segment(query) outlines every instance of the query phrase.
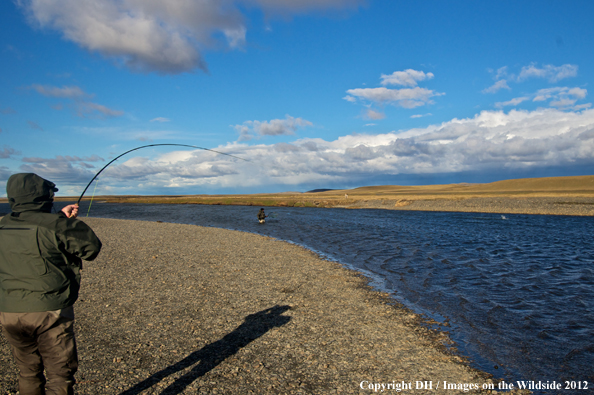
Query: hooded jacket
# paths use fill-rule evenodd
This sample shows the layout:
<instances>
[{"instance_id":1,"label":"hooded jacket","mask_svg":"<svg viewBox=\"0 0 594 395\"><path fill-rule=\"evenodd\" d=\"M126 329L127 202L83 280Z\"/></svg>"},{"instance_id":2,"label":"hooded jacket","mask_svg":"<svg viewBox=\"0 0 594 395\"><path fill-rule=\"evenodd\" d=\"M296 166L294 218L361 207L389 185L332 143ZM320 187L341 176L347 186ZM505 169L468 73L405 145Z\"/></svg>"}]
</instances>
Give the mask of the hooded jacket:
<instances>
[{"instance_id":1,"label":"hooded jacket","mask_svg":"<svg viewBox=\"0 0 594 395\"><path fill-rule=\"evenodd\" d=\"M12 213L3 217L0 221L0 311L20 313L57 310L73 305L77 299L80 286L80 270L82 266L82 260L90 261L96 258L101 248L101 243L90 227L80 220L69 218L63 213L51 213L54 195L57 190L55 184L31 173L12 174L7 183L7 193Z\"/></svg>"}]
</instances>

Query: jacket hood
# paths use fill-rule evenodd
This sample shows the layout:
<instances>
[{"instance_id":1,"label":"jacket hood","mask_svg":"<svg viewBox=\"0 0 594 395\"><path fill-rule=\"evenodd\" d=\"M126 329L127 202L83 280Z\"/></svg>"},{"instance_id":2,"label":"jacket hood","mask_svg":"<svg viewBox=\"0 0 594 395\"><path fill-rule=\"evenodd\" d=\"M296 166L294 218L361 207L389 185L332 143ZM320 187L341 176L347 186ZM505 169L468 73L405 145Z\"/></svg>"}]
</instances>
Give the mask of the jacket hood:
<instances>
[{"instance_id":1,"label":"jacket hood","mask_svg":"<svg viewBox=\"0 0 594 395\"><path fill-rule=\"evenodd\" d=\"M36 211L51 212L53 204L54 193L58 191L54 183L44 179L33 173L20 173L10 176L7 182L7 195L11 208L13 212Z\"/></svg>"}]
</instances>

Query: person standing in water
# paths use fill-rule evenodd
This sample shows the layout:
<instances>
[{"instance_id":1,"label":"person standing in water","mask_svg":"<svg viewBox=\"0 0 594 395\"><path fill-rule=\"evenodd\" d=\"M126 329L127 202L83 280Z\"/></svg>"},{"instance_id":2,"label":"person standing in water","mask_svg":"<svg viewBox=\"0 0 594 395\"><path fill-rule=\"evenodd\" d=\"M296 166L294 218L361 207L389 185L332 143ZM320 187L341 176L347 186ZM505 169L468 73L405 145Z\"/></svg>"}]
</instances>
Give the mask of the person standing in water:
<instances>
[{"instance_id":1,"label":"person standing in water","mask_svg":"<svg viewBox=\"0 0 594 395\"><path fill-rule=\"evenodd\" d=\"M259 223L265 223L265 219L267 216L264 211L264 207L263 209L262 207L258 213L257 218L258 216Z\"/></svg>"}]
</instances>

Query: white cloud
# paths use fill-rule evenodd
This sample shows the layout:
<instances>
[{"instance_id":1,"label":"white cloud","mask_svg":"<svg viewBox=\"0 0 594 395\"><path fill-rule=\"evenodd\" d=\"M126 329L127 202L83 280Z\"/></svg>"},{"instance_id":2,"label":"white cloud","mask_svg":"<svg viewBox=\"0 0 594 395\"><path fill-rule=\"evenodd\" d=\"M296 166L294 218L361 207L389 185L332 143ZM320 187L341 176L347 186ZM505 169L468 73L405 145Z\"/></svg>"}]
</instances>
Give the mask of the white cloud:
<instances>
[{"instance_id":1,"label":"white cloud","mask_svg":"<svg viewBox=\"0 0 594 395\"><path fill-rule=\"evenodd\" d=\"M508 74L508 68L507 66L503 66L497 70L495 78L497 80L505 78Z\"/></svg>"},{"instance_id":2,"label":"white cloud","mask_svg":"<svg viewBox=\"0 0 594 395\"><path fill-rule=\"evenodd\" d=\"M395 89L390 89L383 87L376 88L360 88L347 90L347 92L350 96L381 104L391 104L405 108L413 108L433 103L430 99L431 97L443 95L443 94L424 88L417 87L413 88Z\"/></svg>"},{"instance_id":3,"label":"white cloud","mask_svg":"<svg viewBox=\"0 0 594 395\"><path fill-rule=\"evenodd\" d=\"M68 99L72 101L72 107L77 115L81 117L118 117L123 115L124 111L114 110L103 105L87 100L95 95L84 92L84 90L77 86L68 86L58 87L46 85L33 84L30 88L42 95L47 97ZM60 102L52 106L55 110L60 110L64 107Z\"/></svg>"},{"instance_id":4,"label":"white cloud","mask_svg":"<svg viewBox=\"0 0 594 395\"><path fill-rule=\"evenodd\" d=\"M163 117L158 117L151 119L150 122L160 122L158 123L170 122L170 119Z\"/></svg>"},{"instance_id":5,"label":"white cloud","mask_svg":"<svg viewBox=\"0 0 594 395\"><path fill-rule=\"evenodd\" d=\"M385 118L385 114L381 112L376 111L372 109L367 109L366 113L365 114L365 118L371 120L378 120L383 119Z\"/></svg>"},{"instance_id":6,"label":"white cloud","mask_svg":"<svg viewBox=\"0 0 594 395\"><path fill-rule=\"evenodd\" d=\"M569 64L561 65L563 66L544 65L540 68L533 64L522 68L518 77L518 81L522 81L531 78L543 78L549 80L549 82L554 83L562 79L577 76L578 66Z\"/></svg>"},{"instance_id":7,"label":"white cloud","mask_svg":"<svg viewBox=\"0 0 594 395\"><path fill-rule=\"evenodd\" d=\"M230 48L240 48L245 44L246 24L242 10L253 7L262 9L267 15L300 13L320 10L351 9L363 3L359 0L223 0L212 1L166 0L14 0L26 13L31 24L61 32L64 38L92 52L96 52L125 65L133 71L172 74L190 72L197 68L207 71L207 66L200 52L202 48L214 47L217 36L223 34Z\"/></svg>"},{"instance_id":8,"label":"white cloud","mask_svg":"<svg viewBox=\"0 0 594 395\"><path fill-rule=\"evenodd\" d=\"M533 111L484 111L470 118L457 119L424 128L381 134L355 134L328 141L318 138L299 139L291 143L248 145L236 142L215 149L251 160L246 162L210 152L198 150L175 151L152 158L142 154L123 163L116 163L106 170L102 185L110 185L114 193L125 191L129 188L179 187L250 188L267 185L287 185L287 189L295 189L304 184L325 185L364 182L377 175L430 174L437 176L442 173L498 171L502 169L536 169L579 164L594 165L594 110L567 112L550 108ZM56 160L27 163L28 169L47 171L66 180L71 172L73 178L90 179L93 173L64 159Z\"/></svg>"},{"instance_id":9,"label":"white cloud","mask_svg":"<svg viewBox=\"0 0 594 395\"><path fill-rule=\"evenodd\" d=\"M511 106L516 106L521 103L530 99L527 97L518 97L505 102L499 102L495 104L495 107L502 108L502 107Z\"/></svg>"},{"instance_id":10,"label":"white cloud","mask_svg":"<svg viewBox=\"0 0 594 395\"><path fill-rule=\"evenodd\" d=\"M574 105L576 100L572 100L567 98L562 98L558 100L551 101L550 104L551 107L564 108L570 107Z\"/></svg>"},{"instance_id":11,"label":"white cloud","mask_svg":"<svg viewBox=\"0 0 594 395\"><path fill-rule=\"evenodd\" d=\"M586 89L578 88L572 88L567 91L568 96L569 95L572 96L576 99L583 99L585 98L587 94L587 90Z\"/></svg>"},{"instance_id":12,"label":"white cloud","mask_svg":"<svg viewBox=\"0 0 594 395\"><path fill-rule=\"evenodd\" d=\"M495 93L502 89L504 89L511 90L511 89L508 85L506 80L505 79L501 79L501 80L496 81L491 87L487 88L482 91L484 93Z\"/></svg>"},{"instance_id":13,"label":"white cloud","mask_svg":"<svg viewBox=\"0 0 594 395\"><path fill-rule=\"evenodd\" d=\"M74 99L91 97L92 96L84 92L80 87L76 86L64 86L60 88L58 87L43 85L34 84L30 87L40 94L44 96L59 98L67 98Z\"/></svg>"},{"instance_id":14,"label":"white cloud","mask_svg":"<svg viewBox=\"0 0 594 395\"><path fill-rule=\"evenodd\" d=\"M547 79L551 84L563 79L577 76L578 66L569 64L560 66L546 65L539 67L533 63L528 66L523 66L518 76L510 74L507 67L503 67L497 70L496 81L492 86L483 90L482 93L495 93L502 89L510 89L508 82L514 82L519 83L531 78L536 78ZM549 101L549 106L562 109L577 111L591 107L591 103L577 104L577 101L585 99L587 95L587 89L576 87L571 88L558 86L549 88L539 89L536 93L514 98L507 101L499 102L495 103L495 107L500 108L508 106L516 106L529 100L533 102L542 102ZM494 70L489 70L492 74Z\"/></svg>"},{"instance_id":15,"label":"white cloud","mask_svg":"<svg viewBox=\"0 0 594 395\"><path fill-rule=\"evenodd\" d=\"M533 100L536 101L543 101L551 99L549 105L553 107L562 108L572 108L577 101L585 98L588 90L580 88L556 87L557 88L543 89L538 91Z\"/></svg>"},{"instance_id":16,"label":"white cloud","mask_svg":"<svg viewBox=\"0 0 594 395\"><path fill-rule=\"evenodd\" d=\"M268 136L290 135L294 135L298 128L313 126L312 122L299 118L295 118L286 114L285 119L275 119L268 121L260 121L256 120L252 121L246 121L242 124L233 126L238 132L240 135L239 141L244 141L249 140L255 137Z\"/></svg>"},{"instance_id":17,"label":"white cloud","mask_svg":"<svg viewBox=\"0 0 594 395\"><path fill-rule=\"evenodd\" d=\"M431 79L434 77L433 73L424 73L423 71L419 71L411 69L408 69L404 71L398 71L394 72L390 75L381 75L382 82L380 83L383 85L400 85L405 86L414 87L418 85L418 81L422 81L426 79Z\"/></svg>"},{"instance_id":18,"label":"white cloud","mask_svg":"<svg viewBox=\"0 0 594 395\"><path fill-rule=\"evenodd\" d=\"M555 83L563 79L577 76L578 69L578 65L565 64L561 66L545 65L539 67L534 63L530 64L530 65L522 67L518 75L509 72L507 66L502 67L497 70L494 78L496 82L491 86L481 91L484 93L495 93L503 89L512 90L508 84L510 82L520 83L531 78L537 78L546 79L551 83ZM488 72L494 73L493 69Z\"/></svg>"},{"instance_id":19,"label":"white cloud","mask_svg":"<svg viewBox=\"0 0 594 395\"><path fill-rule=\"evenodd\" d=\"M419 114L411 115L410 119L411 118L414 119L419 118L431 116L434 114L431 113L428 113L424 114Z\"/></svg>"},{"instance_id":20,"label":"white cloud","mask_svg":"<svg viewBox=\"0 0 594 395\"><path fill-rule=\"evenodd\" d=\"M564 109L571 109L575 111L581 109L590 107L590 104L583 104L578 107L575 105L577 101L586 98L587 94L587 90L582 88L555 87L551 88L541 89L532 95L515 98L505 102L499 102L494 105L498 108L509 106L516 106L521 103L532 99L533 102L543 102L550 99L549 106Z\"/></svg>"},{"instance_id":21,"label":"white cloud","mask_svg":"<svg viewBox=\"0 0 594 395\"><path fill-rule=\"evenodd\" d=\"M224 33L227 39L228 43L231 48L241 48L245 45L246 39L246 31L245 27L241 26L239 28L233 29L224 29Z\"/></svg>"},{"instance_id":22,"label":"white cloud","mask_svg":"<svg viewBox=\"0 0 594 395\"><path fill-rule=\"evenodd\" d=\"M440 93L424 88L417 86L418 82L426 79L430 79L434 77L433 73L427 73L410 69L403 71L396 71L389 75L381 74L381 85L396 85L407 86L410 88L394 89L386 88L385 86L373 88L362 88L350 89L346 91L348 95L343 98L343 99L355 104L360 99L366 107L370 107L370 103L385 105L387 104L410 109L434 103L432 97L444 95L444 93ZM371 117L381 114L372 110L366 110L366 118L371 119L379 119Z\"/></svg>"},{"instance_id":23,"label":"white cloud","mask_svg":"<svg viewBox=\"0 0 594 395\"><path fill-rule=\"evenodd\" d=\"M20 170L26 172L32 172L41 176L54 182L60 182L69 183L78 182L82 183L91 179L94 175L95 166L89 162L101 162L105 160L97 155L91 155L93 156L81 158L77 156L57 156L54 158L26 157L21 160L25 163L20 166Z\"/></svg>"},{"instance_id":24,"label":"white cloud","mask_svg":"<svg viewBox=\"0 0 594 395\"><path fill-rule=\"evenodd\" d=\"M123 116L124 112L123 111L115 110L109 108L103 105L95 103L81 101L76 104L76 112L78 116L82 117L93 116L98 113L100 117L109 117L107 118Z\"/></svg>"}]
</instances>

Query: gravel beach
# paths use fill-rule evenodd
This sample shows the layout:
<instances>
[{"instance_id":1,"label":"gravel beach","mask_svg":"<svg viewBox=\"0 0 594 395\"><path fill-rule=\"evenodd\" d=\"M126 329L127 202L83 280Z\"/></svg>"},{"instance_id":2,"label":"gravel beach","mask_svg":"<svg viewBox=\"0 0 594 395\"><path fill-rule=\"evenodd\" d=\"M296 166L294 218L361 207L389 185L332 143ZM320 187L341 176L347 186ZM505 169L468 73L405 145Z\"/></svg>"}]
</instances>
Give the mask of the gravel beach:
<instances>
[{"instance_id":1,"label":"gravel beach","mask_svg":"<svg viewBox=\"0 0 594 395\"><path fill-rule=\"evenodd\" d=\"M167 223L85 218L105 245L98 259L85 264L81 296L75 306L77 339L80 357L77 394L368 394L384 385L384 393L458 393L468 389L498 384L486 374L470 368L465 360L444 346L450 341L444 332L426 329L416 314L393 302L387 295L370 290L364 277L299 246L266 237L242 232ZM15 394L17 390L16 370L4 337L0 341L0 394ZM490 390L469 392L494 393Z\"/></svg>"}]
</instances>

